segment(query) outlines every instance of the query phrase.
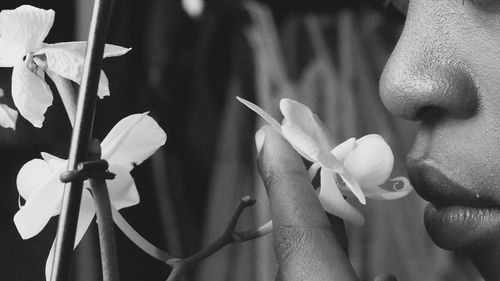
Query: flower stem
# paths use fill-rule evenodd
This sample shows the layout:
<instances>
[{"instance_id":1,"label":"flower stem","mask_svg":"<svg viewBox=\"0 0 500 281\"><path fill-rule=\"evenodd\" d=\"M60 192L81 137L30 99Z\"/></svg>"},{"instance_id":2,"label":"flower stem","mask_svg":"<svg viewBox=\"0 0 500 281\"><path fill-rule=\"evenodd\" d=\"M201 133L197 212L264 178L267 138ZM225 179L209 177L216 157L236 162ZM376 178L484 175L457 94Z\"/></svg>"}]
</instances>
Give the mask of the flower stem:
<instances>
[{"instance_id":1,"label":"flower stem","mask_svg":"<svg viewBox=\"0 0 500 281\"><path fill-rule=\"evenodd\" d=\"M98 86L100 73L102 68L102 61L107 32L111 16L112 0L95 0L94 4L94 8L91 21L86 55L83 68L81 83L79 91L75 120L75 124L72 136L67 169L70 170L76 170L80 162L86 161L90 140L91 140ZM65 281L69 279L70 270L81 199L83 185L83 181L76 181L65 185L61 207L55 244L55 251L50 281Z\"/></svg>"},{"instance_id":2,"label":"flower stem","mask_svg":"<svg viewBox=\"0 0 500 281\"><path fill-rule=\"evenodd\" d=\"M62 101L67 113L70 122L72 127L76 126L75 125L75 120L77 104L77 95L74 89L71 81L58 75L59 74L51 73L47 72L49 76L54 83L57 89Z\"/></svg>"},{"instance_id":3,"label":"flower stem","mask_svg":"<svg viewBox=\"0 0 500 281\"><path fill-rule=\"evenodd\" d=\"M270 221L261 227L254 231L236 232L235 228L239 218L244 209L255 204L256 200L248 196L245 196L239 201L235 210L225 230L222 235L206 248L184 259L172 258L166 262L173 267L172 271L167 280L168 281L174 281L179 280L190 270L202 260L215 253L227 245L234 243L239 243L255 239L269 234L272 230L272 222Z\"/></svg>"},{"instance_id":4,"label":"flower stem","mask_svg":"<svg viewBox=\"0 0 500 281\"><path fill-rule=\"evenodd\" d=\"M140 235L121 215L116 208L112 207L112 211L113 219L115 223L122 232L136 245L142 250L149 255L161 261L166 263L167 260L171 259L170 254L160 249L152 244Z\"/></svg>"},{"instance_id":5,"label":"flower stem","mask_svg":"<svg viewBox=\"0 0 500 281\"><path fill-rule=\"evenodd\" d=\"M115 236L114 233L112 211L108 190L104 179L100 179L90 178L90 184L92 189L92 193L96 208L97 221L98 225L100 247L103 279L105 281L119 281L118 260Z\"/></svg>"}]
</instances>

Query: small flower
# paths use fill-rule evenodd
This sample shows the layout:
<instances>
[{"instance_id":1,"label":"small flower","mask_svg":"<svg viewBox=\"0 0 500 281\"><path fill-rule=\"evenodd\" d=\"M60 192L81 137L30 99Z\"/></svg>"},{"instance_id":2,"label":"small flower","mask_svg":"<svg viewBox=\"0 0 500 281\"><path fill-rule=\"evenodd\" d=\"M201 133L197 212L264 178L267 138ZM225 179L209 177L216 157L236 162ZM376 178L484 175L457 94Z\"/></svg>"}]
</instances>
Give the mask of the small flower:
<instances>
[{"instance_id":1,"label":"small flower","mask_svg":"<svg viewBox=\"0 0 500 281\"><path fill-rule=\"evenodd\" d=\"M107 181L111 204L117 209L133 206L139 203L139 197L135 183L130 173L134 164L138 165L151 156L166 140L166 134L152 118L145 113L128 116L115 125L103 141L101 145L102 151L102 158L109 162L109 171L116 175L115 179ZM22 238L27 239L37 235L45 226L51 217L59 214L63 195L64 184L59 181L60 174L66 170L67 161L46 153L41 153L43 159L35 159L28 162L21 168L17 177L17 185L19 193L27 201L14 216L14 222ZM89 188L89 183L85 180L74 247L79 243L91 222L96 212ZM46 273L50 270L50 266L46 266Z\"/></svg>"},{"instance_id":2,"label":"small flower","mask_svg":"<svg viewBox=\"0 0 500 281\"><path fill-rule=\"evenodd\" d=\"M320 169L320 186L317 191L319 200L326 211L342 218L355 224L363 224L364 218L356 209L345 200L343 196L355 196L361 203L365 204L365 196L369 198L388 200L400 198L408 194L413 189L407 178L401 177L389 180L403 184L402 188L389 191L379 186L388 181L393 168L394 159L392 151L380 135L368 135L357 140L352 138L339 145L334 147L326 127L314 113L306 106L298 102L288 99L281 99L280 108L284 118L281 124L258 106L237 96L238 100L262 117L279 133L284 137L301 156L313 163L309 169L309 173L311 180Z\"/></svg>"},{"instance_id":3,"label":"small flower","mask_svg":"<svg viewBox=\"0 0 500 281\"><path fill-rule=\"evenodd\" d=\"M185 12L194 19L196 19L200 17L203 12L205 4L204 5L204 0L182 0L182 6Z\"/></svg>"},{"instance_id":4,"label":"small flower","mask_svg":"<svg viewBox=\"0 0 500 281\"><path fill-rule=\"evenodd\" d=\"M0 104L0 126L1 126L5 128L11 128L15 130L16 126L17 116L18 118L18 112L15 110L4 104Z\"/></svg>"},{"instance_id":5,"label":"small flower","mask_svg":"<svg viewBox=\"0 0 500 281\"><path fill-rule=\"evenodd\" d=\"M12 10L4 10L0 12L0 67L13 67L12 80L12 96L15 104L21 115L29 121L36 127L42 127L46 110L52 103L53 98L51 90L45 81L45 73L54 73L77 83L81 82L83 65L86 48L86 42L68 42L49 44L43 42L53 25L55 14L53 10L44 10L31 6L25 5ZM104 57L120 56L131 50L116 45L105 44ZM101 71L98 94L100 98L109 95L108 81L105 74Z\"/></svg>"}]
</instances>

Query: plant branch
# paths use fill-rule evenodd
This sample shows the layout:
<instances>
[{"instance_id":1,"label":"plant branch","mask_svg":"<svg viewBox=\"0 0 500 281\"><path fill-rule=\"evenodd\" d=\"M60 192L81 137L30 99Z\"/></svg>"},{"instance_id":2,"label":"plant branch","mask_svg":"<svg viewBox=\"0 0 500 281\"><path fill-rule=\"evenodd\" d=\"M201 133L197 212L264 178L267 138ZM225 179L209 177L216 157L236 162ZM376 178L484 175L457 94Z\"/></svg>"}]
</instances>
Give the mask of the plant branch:
<instances>
[{"instance_id":1,"label":"plant branch","mask_svg":"<svg viewBox=\"0 0 500 281\"><path fill-rule=\"evenodd\" d=\"M107 187L104 178L91 178L90 183L93 197L96 209L97 220L99 235L99 239L102 267L102 275L104 281L119 281L118 263L118 259L116 243L114 231L114 226L111 208L111 204Z\"/></svg>"},{"instance_id":2,"label":"plant branch","mask_svg":"<svg viewBox=\"0 0 500 281\"><path fill-rule=\"evenodd\" d=\"M227 245L234 243L239 243L258 238L268 234L272 229L272 224L270 221L255 231L249 231L239 232L235 231L238 220L244 209L254 205L256 201L255 199L245 195L238 203L225 230L218 239L217 239L206 248L184 259L174 258L167 260L167 264L172 265L172 270L167 280L168 281L173 281L180 280L180 278L195 266L202 260L212 255Z\"/></svg>"}]
</instances>

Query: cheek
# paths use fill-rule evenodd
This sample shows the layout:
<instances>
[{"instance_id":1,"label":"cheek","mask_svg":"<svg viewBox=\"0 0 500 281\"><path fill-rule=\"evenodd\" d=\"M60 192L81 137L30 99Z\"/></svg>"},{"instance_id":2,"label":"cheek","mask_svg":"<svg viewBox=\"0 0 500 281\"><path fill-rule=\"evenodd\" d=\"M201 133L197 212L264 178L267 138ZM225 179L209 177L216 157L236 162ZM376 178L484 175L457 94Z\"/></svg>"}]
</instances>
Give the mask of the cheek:
<instances>
[{"instance_id":1,"label":"cheek","mask_svg":"<svg viewBox=\"0 0 500 281\"><path fill-rule=\"evenodd\" d=\"M456 176L484 186L500 196L500 176L499 172L500 164L500 15L500 8L495 12L485 12L471 7L469 3L461 17L457 17L447 26L455 47L454 51L462 69L468 73L472 79L479 102L476 113L471 117L465 120L451 120L434 133L434 139L447 139L439 148L450 153L449 157L458 165L463 167L461 174Z\"/></svg>"},{"instance_id":2,"label":"cheek","mask_svg":"<svg viewBox=\"0 0 500 281\"><path fill-rule=\"evenodd\" d=\"M497 121L497 117L493 119L482 111L473 117L466 120L444 119L437 125L431 128L423 126L419 135L421 143L428 144L421 147L417 146L414 149L413 154L425 153L430 159L435 159L449 172L449 176L458 182L472 189L480 190L500 202L500 175L499 171L500 163L500 126Z\"/></svg>"},{"instance_id":3,"label":"cheek","mask_svg":"<svg viewBox=\"0 0 500 281\"><path fill-rule=\"evenodd\" d=\"M481 105L480 110L489 123L498 127L499 122L500 100L500 7L493 12L487 13L477 9L470 9L465 12L462 17L457 18L453 32L455 36L454 42L457 47L457 52L461 59L463 66L473 79ZM500 6L500 1L498 1L496 5Z\"/></svg>"}]
</instances>

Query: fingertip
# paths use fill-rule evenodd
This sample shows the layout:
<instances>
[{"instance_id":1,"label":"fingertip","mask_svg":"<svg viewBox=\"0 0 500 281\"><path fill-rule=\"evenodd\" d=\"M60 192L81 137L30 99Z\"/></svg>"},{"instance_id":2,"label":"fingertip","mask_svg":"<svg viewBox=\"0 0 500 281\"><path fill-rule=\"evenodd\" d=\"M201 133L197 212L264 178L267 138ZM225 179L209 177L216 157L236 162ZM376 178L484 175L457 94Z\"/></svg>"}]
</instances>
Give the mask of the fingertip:
<instances>
[{"instance_id":1,"label":"fingertip","mask_svg":"<svg viewBox=\"0 0 500 281\"><path fill-rule=\"evenodd\" d=\"M256 134L256 145L261 145L259 155L260 158L265 158L266 162L268 160L272 163L276 164L281 163L281 164L288 163L299 164L302 168L303 163L300 157L292 147L273 127L268 125L264 126L257 132L258 136Z\"/></svg>"},{"instance_id":2,"label":"fingertip","mask_svg":"<svg viewBox=\"0 0 500 281\"><path fill-rule=\"evenodd\" d=\"M266 125L259 130L256 135L256 146L260 149L258 165L260 175L264 181L265 187L269 191L271 187L276 185L272 180L275 176L286 177L295 177L308 179L307 171L301 158L290 145L275 129L268 125Z\"/></svg>"},{"instance_id":3,"label":"fingertip","mask_svg":"<svg viewBox=\"0 0 500 281\"><path fill-rule=\"evenodd\" d=\"M259 173L263 181L270 200L272 217L277 226L291 223L296 225L309 227L324 226L328 223L324 212L311 184L306 167L300 156L284 138L270 126L266 126L261 129L265 133L264 143L259 158Z\"/></svg>"}]
</instances>

